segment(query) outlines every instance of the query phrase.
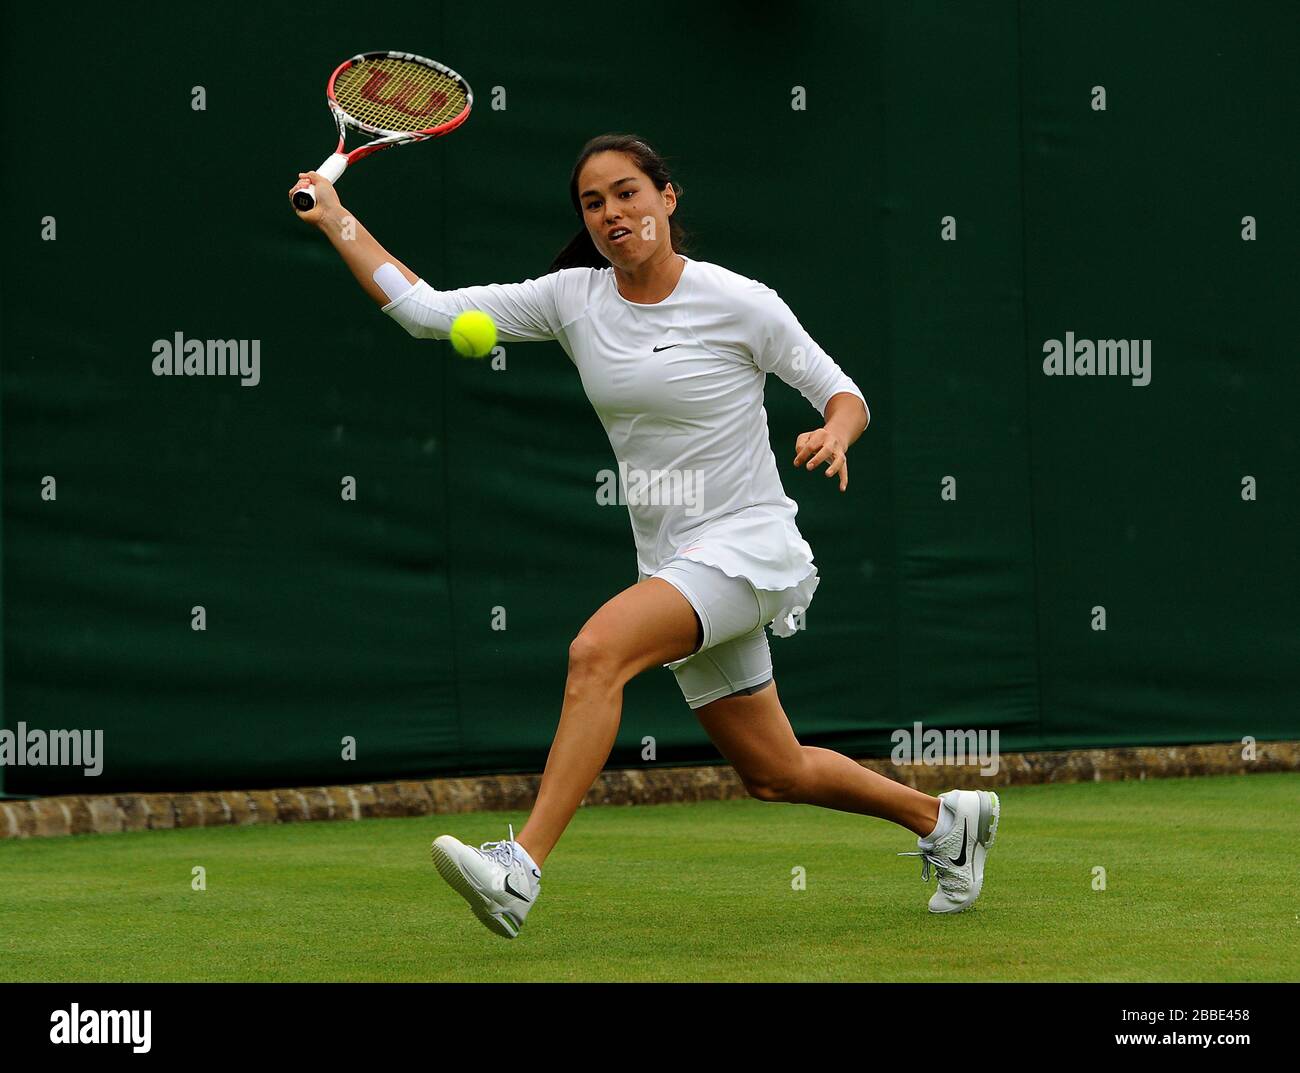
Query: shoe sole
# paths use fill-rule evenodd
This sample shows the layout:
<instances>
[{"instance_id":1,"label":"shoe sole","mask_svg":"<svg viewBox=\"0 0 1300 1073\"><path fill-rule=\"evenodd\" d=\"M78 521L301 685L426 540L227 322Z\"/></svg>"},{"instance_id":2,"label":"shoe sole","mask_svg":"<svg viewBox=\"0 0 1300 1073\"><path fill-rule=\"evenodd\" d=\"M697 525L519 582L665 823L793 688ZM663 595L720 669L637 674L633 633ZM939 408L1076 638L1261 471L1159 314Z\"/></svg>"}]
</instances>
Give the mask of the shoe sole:
<instances>
[{"instance_id":1,"label":"shoe sole","mask_svg":"<svg viewBox=\"0 0 1300 1073\"><path fill-rule=\"evenodd\" d=\"M987 853L992 847L996 838L1000 816L1000 800L996 792L988 791L976 791L980 796L980 808L978 840L984 847Z\"/></svg>"},{"instance_id":2,"label":"shoe sole","mask_svg":"<svg viewBox=\"0 0 1300 1073\"><path fill-rule=\"evenodd\" d=\"M451 888L462 897L482 924L495 934L512 940L518 934L519 928L506 918L495 915L488 910L483 897L468 880L453 857L435 840L431 848L431 858L438 872Z\"/></svg>"},{"instance_id":3,"label":"shoe sole","mask_svg":"<svg viewBox=\"0 0 1300 1073\"><path fill-rule=\"evenodd\" d=\"M977 841L984 849L986 858L996 839L1000 818L1000 799L995 791L975 791L979 796L980 807L977 825ZM983 877L981 872L979 890L975 896L958 908L939 910L929 909L936 915L952 915L966 911L974 905L982 890Z\"/></svg>"}]
</instances>

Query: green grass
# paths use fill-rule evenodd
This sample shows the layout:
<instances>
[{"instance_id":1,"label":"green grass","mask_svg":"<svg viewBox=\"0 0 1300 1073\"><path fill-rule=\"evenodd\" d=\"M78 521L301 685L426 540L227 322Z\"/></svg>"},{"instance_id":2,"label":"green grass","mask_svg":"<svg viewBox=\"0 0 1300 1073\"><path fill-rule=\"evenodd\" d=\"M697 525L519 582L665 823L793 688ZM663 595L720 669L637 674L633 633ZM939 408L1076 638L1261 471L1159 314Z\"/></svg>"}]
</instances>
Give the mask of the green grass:
<instances>
[{"instance_id":1,"label":"green grass","mask_svg":"<svg viewBox=\"0 0 1300 1073\"><path fill-rule=\"evenodd\" d=\"M500 839L519 813L191 830L0 842L0 979L30 981L412 981L416 980L733 981L1053 981L1294 980L1300 978L1300 905L1295 896L1297 775L1258 775L1002 789L1002 823L980 903L965 915L928 915L918 859L893 856L916 846L909 834L881 821L800 806L734 802L582 810L545 869L543 894L519 939L509 943L488 933L440 879L427 857L430 840L445 831L472 842ZM191 868L206 868L207 891L191 890ZM792 891L791 871L806 869L807 890ZM1095 866L1106 868L1106 891L1091 889Z\"/></svg>"}]
</instances>

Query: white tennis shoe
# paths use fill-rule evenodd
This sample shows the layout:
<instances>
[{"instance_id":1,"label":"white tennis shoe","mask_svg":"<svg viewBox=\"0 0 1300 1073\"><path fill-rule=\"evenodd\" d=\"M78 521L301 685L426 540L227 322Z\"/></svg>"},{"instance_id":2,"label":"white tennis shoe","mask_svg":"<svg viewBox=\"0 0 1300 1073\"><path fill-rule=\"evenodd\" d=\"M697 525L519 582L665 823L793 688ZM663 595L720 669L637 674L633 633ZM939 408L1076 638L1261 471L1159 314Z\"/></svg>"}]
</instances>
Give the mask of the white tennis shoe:
<instances>
[{"instance_id":1,"label":"white tennis shoe","mask_svg":"<svg viewBox=\"0 0 1300 1073\"><path fill-rule=\"evenodd\" d=\"M540 871L530 865L521 854L522 848L515 842L511 825L509 840L484 843L479 849L475 849L448 835L439 836L432 844L431 855L439 873L468 903L479 920L493 932L507 938L515 938L540 892Z\"/></svg>"},{"instance_id":2,"label":"white tennis shoe","mask_svg":"<svg viewBox=\"0 0 1300 1073\"><path fill-rule=\"evenodd\" d=\"M940 796L941 808L952 812L952 825L944 836L932 842L918 837L918 851L898 855L923 857L922 880L927 883L932 865L937 873L937 889L928 902L931 913L957 913L969 908L980 895L984 877L985 857L995 841L1000 815L1000 803L997 793L990 791L952 790Z\"/></svg>"}]
</instances>

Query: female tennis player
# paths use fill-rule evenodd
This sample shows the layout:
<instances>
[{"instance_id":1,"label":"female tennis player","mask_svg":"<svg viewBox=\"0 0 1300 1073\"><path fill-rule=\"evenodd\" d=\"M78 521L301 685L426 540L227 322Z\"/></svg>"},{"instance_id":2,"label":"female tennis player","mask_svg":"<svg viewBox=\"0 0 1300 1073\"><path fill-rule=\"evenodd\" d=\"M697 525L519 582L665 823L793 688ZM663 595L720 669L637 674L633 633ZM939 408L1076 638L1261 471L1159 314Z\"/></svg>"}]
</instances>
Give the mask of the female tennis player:
<instances>
[{"instance_id":1,"label":"female tennis player","mask_svg":"<svg viewBox=\"0 0 1300 1073\"><path fill-rule=\"evenodd\" d=\"M993 792L953 790L936 798L890 780L831 750L799 745L777 693L765 628L789 637L820 581L811 551L795 524L797 505L785 495L771 448L763 400L766 373L774 373L804 396L825 420L796 439L792 464L810 474L823 466L842 492L848 488L847 451L867 427L870 416L860 389L814 341L774 290L726 269L686 257L676 215L680 193L660 155L633 135L603 135L584 146L572 171L569 195L583 226L544 276L524 282L436 291L383 248L340 204L332 185L316 172L303 173L292 191L314 182L318 205L300 216L323 231L369 296L416 338L447 339L455 316L467 310L485 311L505 342L556 340L573 362L618 460L635 537L640 579L600 607L572 640L561 715L534 808L519 835L475 849L445 834L432 844L437 869L491 931L513 939L539 895L542 866L609 757L619 724L624 684L646 669L666 664L713 742L759 800L806 803L890 820L917 834L924 881L937 872L931 912L960 912L976 901L999 818L999 800Z\"/></svg>"}]
</instances>

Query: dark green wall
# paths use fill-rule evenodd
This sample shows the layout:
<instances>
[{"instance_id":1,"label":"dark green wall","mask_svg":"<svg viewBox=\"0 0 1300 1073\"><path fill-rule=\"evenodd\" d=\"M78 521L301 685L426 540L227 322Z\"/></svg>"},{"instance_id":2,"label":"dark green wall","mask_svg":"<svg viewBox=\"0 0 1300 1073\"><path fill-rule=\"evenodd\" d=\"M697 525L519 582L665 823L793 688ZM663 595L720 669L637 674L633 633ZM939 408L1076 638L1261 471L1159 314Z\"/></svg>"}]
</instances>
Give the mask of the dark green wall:
<instances>
[{"instance_id":1,"label":"dark green wall","mask_svg":"<svg viewBox=\"0 0 1300 1073\"><path fill-rule=\"evenodd\" d=\"M613 460L571 365L555 344L509 347L505 373L457 359L444 344L414 341L371 307L324 242L289 212L283 191L331 147L322 83L335 62L361 49L396 47L434 55L464 73L479 98L474 116L447 140L376 156L340 181L345 203L398 255L437 286L516 280L539 274L575 227L564 188L575 151L594 132L632 128L674 157L698 257L768 282L865 390L875 421L853 452L849 495L803 473L785 479L824 577L804 634L772 643L783 701L805 741L882 754L895 726L999 727L1003 749L1296 737L1300 688L1295 212L1300 20L1292 3L836 4L594 7L500 4L310 5L232 14L213 5L6 9L3 15L3 480L3 723L104 729L108 767L99 779L41 767L1 771L8 793L323 783L471 771L540 769L558 715L569 640L603 601L636 578L625 511L595 504L595 475ZM714 756L666 670L630 685L615 763L638 763L641 737L655 735L661 762ZM261 339L262 384L151 375L151 342L174 334ZM1041 345L1065 335L1152 339L1153 382L1043 376ZM817 418L798 394L770 379L767 404L778 461ZM359 478L358 502L339 500L342 475ZM359 738L357 761L338 759L343 734ZM57 217L57 242L40 241L42 216ZM45 474L58 477L57 502L39 499ZM958 501L940 501L943 476L958 478ZM1257 217L1258 241L1240 240L1242 216ZM208 630L190 630L192 605L207 607ZM958 241L939 241L943 216L956 217ZM1245 474L1258 478L1258 502L1240 499ZM807 87L807 111L790 109L792 86ZM190 109L192 86L207 88L207 111ZM1091 629L1092 606L1107 608L1106 632ZM489 628L495 605L509 614L505 633ZM1093 111L1090 89L1101 84L1109 107Z\"/></svg>"}]
</instances>

